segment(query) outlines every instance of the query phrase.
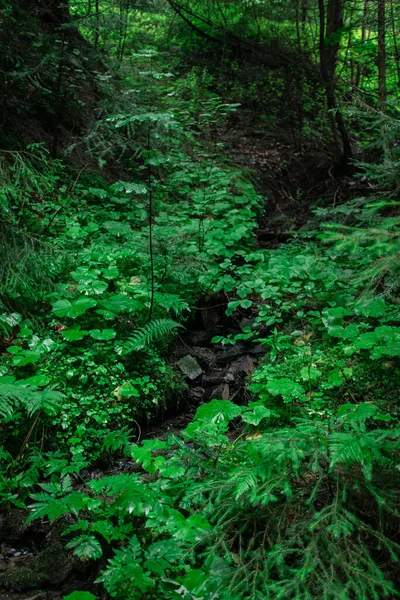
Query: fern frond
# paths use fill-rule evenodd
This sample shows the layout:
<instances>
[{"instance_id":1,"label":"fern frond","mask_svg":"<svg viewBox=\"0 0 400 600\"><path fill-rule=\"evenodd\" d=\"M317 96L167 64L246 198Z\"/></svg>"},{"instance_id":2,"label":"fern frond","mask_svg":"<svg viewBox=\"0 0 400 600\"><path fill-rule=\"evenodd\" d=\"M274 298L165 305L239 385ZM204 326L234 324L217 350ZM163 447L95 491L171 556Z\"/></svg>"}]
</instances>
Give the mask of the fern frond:
<instances>
[{"instance_id":1,"label":"fern frond","mask_svg":"<svg viewBox=\"0 0 400 600\"><path fill-rule=\"evenodd\" d=\"M167 338L167 336L178 328L183 326L171 319L157 319L152 321L140 329L137 329L125 344L123 353L126 354L135 351L140 351L150 346L154 342Z\"/></svg>"},{"instance_id":2,"label":"fern frond","mask_svg":"<svg viewBox=\"0 0 400 600\"><path fill-rule=\"evenodd\" d=\"M6 417L10 417L17 408L21 407L25 409L29 416L41 410L50 415L56 414L59 407L64 396L62 393L49 388L45 390L41 391L29 385L23 386L12 384L0 384L0 416Z\"/></svg>"},{"instance_id":3,"label":"fern frond","mask_svg":"<svg viewBox=\"0 0 400 600\"><path fill-rule=\"evenodd\" d=\"M235 495L235 499L237 500L244 494L250 490L257 486L258 481L255 470L248 472L245 471L238 477L236 473L235 474L234 480L236 484Z\"/></svg>"}]
</instances>

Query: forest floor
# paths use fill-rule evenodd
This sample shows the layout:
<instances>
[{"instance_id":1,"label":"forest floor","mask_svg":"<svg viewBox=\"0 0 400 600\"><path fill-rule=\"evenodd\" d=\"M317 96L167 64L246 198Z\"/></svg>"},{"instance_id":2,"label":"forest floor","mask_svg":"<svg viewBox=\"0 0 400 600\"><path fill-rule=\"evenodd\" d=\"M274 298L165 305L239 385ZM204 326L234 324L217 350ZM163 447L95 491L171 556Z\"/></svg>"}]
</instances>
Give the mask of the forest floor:
<instances>
[{"instance_id":1,"label":"forest floor","mask_svg":"<svg viewBox=\"0 0 400 600\"><path fill-rule=\"evenodd\" d=\"M293 139L291 132L270 133L254 114L242 109L233 126L229 123L214 131L213 135L224 141L226 154L240 169L252 169L258 192L265 198L264 209L255 233L260 248L273 248L292 238L294 233L307 223L311 203L325 194L336 197L341 191L329 172L329 157L316 148ZM255 339L226 346L211 344L213 336L239 333L243 326L251 324L257 312L256 307L240 323L224 314L229 299L220 294L197 307L196 313L184 334L177 338L171 352L171 363L180 371L188 368L184 361L189 362L187 395L173 414L164 414L162 418L142 431L138 426L136 431L137 441L152 438L165 438L170 434L178 434L192 419L199 405L213 398L233 401L239 404L247 404L246 382L266 350ZM60 522L41 521L26 525L24 512L16 509L11 516L7 514L7 523L0 522L3 538L0 550L0 572L17 592L0 591L0 600L59 600L76 589L92 591L99 599L104 597L104 590L93 583L105 564L81 563L64 550L61 537L62 527ZM83 476L86 481L106 475L131 472L139 467L129 459L124 458L93 468ZM47 574L48 585L44 588L35 584L38 572Z\"/></svg>"}]
</instances>

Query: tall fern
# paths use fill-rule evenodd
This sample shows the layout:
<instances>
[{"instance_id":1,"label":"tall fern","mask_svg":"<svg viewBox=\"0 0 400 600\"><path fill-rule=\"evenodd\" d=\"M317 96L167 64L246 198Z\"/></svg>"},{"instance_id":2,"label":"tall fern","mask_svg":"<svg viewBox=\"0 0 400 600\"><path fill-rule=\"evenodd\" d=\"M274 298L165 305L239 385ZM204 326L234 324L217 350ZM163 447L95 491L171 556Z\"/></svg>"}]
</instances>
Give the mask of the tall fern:
<instances>
[{"instance_id":1,"label":"tall fern","mask_svg":"<svg viewBox=\"0 0 400 600\"><path fill-rule=\"evenodd\" d=\"M9 417L18 409L24 409L30 416L42 409L47 415L52 415L56 414L64 397L63 393L50 388L41 391L29 385L0 384L0 416Z\"/></svg>"},{"instance_id":2,"label":"tall fern","mask_svg":"<svg viewBox=\"0 0 400 600\"><path fill-rule=\"evenodd\" d=\"M122 354L127 354L136 351L140 351L148 347L155 342L164 340L173 332L182 325L170 319L157 319L152 321L143 327L136 330L132 335L118 351Z\"/></svg>"}]
</instances>

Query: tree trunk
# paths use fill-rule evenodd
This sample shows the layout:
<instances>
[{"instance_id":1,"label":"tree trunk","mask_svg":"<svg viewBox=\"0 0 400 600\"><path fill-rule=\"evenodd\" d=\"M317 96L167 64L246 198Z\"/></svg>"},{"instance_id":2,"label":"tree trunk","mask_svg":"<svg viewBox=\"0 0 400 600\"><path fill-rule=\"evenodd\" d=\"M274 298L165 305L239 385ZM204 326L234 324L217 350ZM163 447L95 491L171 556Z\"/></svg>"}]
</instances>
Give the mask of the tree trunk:
<instances>
[{"instance_id":1,"label":"tree trunk","mask_svg":"<svg viewBox=\"0 0 400 600\"><path fill-rule=\"evenodd\" d=\"M97 49L99 45L100 29L100 16L99 11L100 13L99 6L99 0L95 0L95 32L94 43L95 49Z\"/></svg>"},{"instance_id":2,"label":"tree trunk","mask_svg":"<svg viewBox=\"0 0 400 600\"><path fill-rule=\"evenodd\" d=\"M379 101L382 112L386 112L387 89L386 88L386 58L385 29L385 0L378 0L378 79Z\"/></svg>"},{"instance_id":3,"label":"tree trunk","mask_svg":"<svg viewBox=\"0 0 400 600\"><path fill-rule=\"evenodd\" d=\"M334 143L334 158L335 164L345 170L348 169L352 156L352 151L350 138L345 125L343 117L338 107L336 95L336 67L337 59L340 43L340 31L343 27L344 0L328 0L327 10L325 16L325 5L324 0L318 0L319 14L319 40L320 66L321 76L324 84L328 110L329 111ZM342 143L340 145L339 135Z\"/></svg>"},{"instance_id":4,"label":"tree trunk","mask_svg":"<svg viewBox=\"0 0 400 600\"><path fill-rule=\"evenodd\" d=\"M361 33L361 40L362 48L365 44L366 38L366 29L368 13L368 0L364 0L363 16L362 20ZM357 87L359 87L361 82L362 69L361 65L360 60L360 58L357 66L356 81L356 83L355 81Z\"/></svg>"},{"instance_id":5,"label":"tree trunk","mask_svg":"<svg viewBox=\"0 0 400 600\"><path fill-rule=\"evenodd\" d=\"M392 25L392 34L395 53L395 60L397 76L397 84L400 88L400 51L398 45L397 40L396 21L394 11L393 0L391 0L390 4L391 10L390 20Z\"/></svg>"}]
</instances>

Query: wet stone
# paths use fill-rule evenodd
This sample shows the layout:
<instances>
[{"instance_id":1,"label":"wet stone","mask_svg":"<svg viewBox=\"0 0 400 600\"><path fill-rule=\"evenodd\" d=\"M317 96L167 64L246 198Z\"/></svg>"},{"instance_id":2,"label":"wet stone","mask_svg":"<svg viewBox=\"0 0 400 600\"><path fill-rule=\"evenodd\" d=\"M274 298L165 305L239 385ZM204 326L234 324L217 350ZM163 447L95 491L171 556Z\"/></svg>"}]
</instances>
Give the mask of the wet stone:
<instances>
[{"instance_id":1,"label":"wet stone","mask_svg":"<svg viewBox=\"0 0 400 600\"><path fill-rule=\"evenodd\" d=\"M227 374L226 369L222 369L220 370L216 370L204 375L203 378L202 382L205 387L213 386L217 386L221 384L221 383L225 383L225 379Z\"/></svg>"},{"instance_id":2,"label":"wet stone","mask_svg":"<svg viewBox=\"0 0 400 600\"><path fill-rule=\"evenodd\" d=\"M253 371L255 367L254 360L248 355L247 355L240 358L235 361L230 365L228 373L232 375L234 381L238 375L246 376L250 375Z\"/></svg>"},{"instance_id":3,"label":"wet stone","mask_svg":"<svg viewBox=\"0 0 400 600\"><path fill-rule=\"evenodd\" d=\"M221 384L212 390L211 394L211 398L213 399L224 400L229 400L230 394L230 389L228 384Z\"/></svg>"},{"instance_id":4,"label":"wet stone","mask_svg":"<svg viewBox=\"0 0 400 600\"><path fill-rule=\"evenodd\" d=\"M203 368L209 368L214 365L216 361L216 357L215 353L211 350L207 348L201 347L191 347L190 352L191 356L195 357Z\"/></svg>"},{"instance_id":5,"label":"wet stone","mask_svg":"<svg viewBox=\"0 0 400 600\"><path fill-rule=\"evenodd\" d=\"M203 387L195 387L190 389L188 393L188 397L191 402L196 404L200 402L204 395L205 391Z\"/></svg>"},{"instance_id":6,"label":"wet stone","mask_svg":"<svg viewBox=\"0 0 400 600\"><path fill-rule=\"evenodd\" d=\"M195 331L188 334L187 339L189 343L190 344L194 346L198 346L202 344L208 344L212 338L214 334L212 332L208 331L201 330L199 331Z\"/></svg>"},{"instance_id":7,"label":"wet stone","mask_svg":"<svg viewBox=\"0 0 400 600\"><path fill-rule=\"evenodd\" d=\"M192 355L187 355L180 359L177 363L177 365L182 372L191 380L194 380L201 375L202 375L203 371L196 359Z\"/></svg>"},{"instance_id":8,"label":"wet stone","mask_svg":"<svg viewBox=\"0 0 400 600\"><path fill-rule=\"evenodd\" d=\"M58 586L67 579L74 567L74 562L69 555L65 551L61 543L57 543L41 552L30 561L28 565L17 568L10 568L0 577L0 586L10 590L18 592L27 591L45 585Z\"/></svg>"},{"instance_id":9,"label":"wet stone","mask_svg":"<svg viewBox=\"0 0 400 600\"><path fill-rule=\"evenodd\" d=\"M252 328L255 322L255 319L243 318L245 319L242 319L239 325L241 329L242 330L247 327Z\"/></svg>"},{"instance_id":10,"label":"wet stone","mask_svg":"<svg viewBox=\"0 0 400 600\"><path fill-rule=\"evenodd\" d=\"M248 352L243 343L238 343L233 346L222 346L219 350L217 357L217 364L225 364L229 363L244 354Z\"/></svg>"},{"instance_id":11,"label":"wet stone","mask_svg":"<svg viewBox=\"0 0 400 600\"><path fill-rule=\"evenodd\" d=\"M248 349L248 353L254 355L262 355L266 353L266 347L260 344L261 345L252 346L254 347Z\"/></svg>"}]
</instances>

